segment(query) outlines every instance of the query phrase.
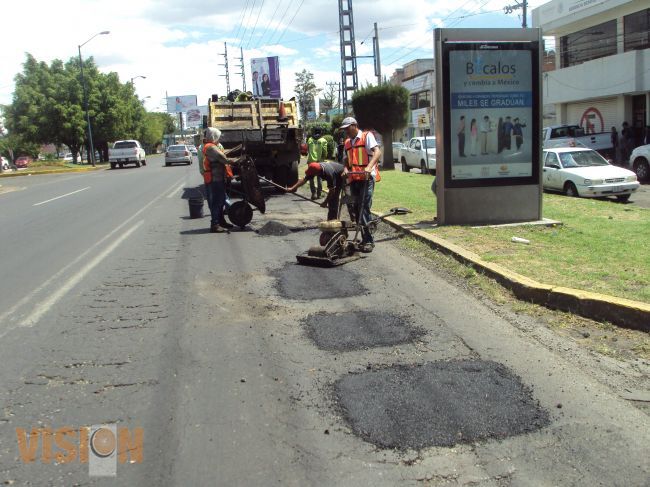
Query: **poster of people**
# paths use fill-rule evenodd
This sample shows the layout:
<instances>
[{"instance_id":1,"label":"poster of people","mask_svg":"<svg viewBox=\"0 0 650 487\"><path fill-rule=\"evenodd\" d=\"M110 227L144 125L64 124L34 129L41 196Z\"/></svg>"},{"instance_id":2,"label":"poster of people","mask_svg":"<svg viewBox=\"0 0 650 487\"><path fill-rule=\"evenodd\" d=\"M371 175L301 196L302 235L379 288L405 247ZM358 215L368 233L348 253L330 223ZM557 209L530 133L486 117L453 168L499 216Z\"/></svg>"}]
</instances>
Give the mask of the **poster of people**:
<instances>
[{"instance_id":1,"label":"poster of people","mask_svg":"<svg viewBox=\"0 0 650 487\"><path fill-rule=\"evenodd\" d=\"M186 112L189 108L197 106L197 99L196 95L188 95L182 96L167 97L167 113L173 113Z\"/></svg>"},{"instance_id":2,"label":"poster of people","mask_svg":"<svg viewBox=\"0 0 650 487\"><path fill-rule=\"evenodd\" d=\"M451 180L531 177L533 169L532 136L533 104L533 94L530 50L516 49L477 49L459 50L449 52L450 70L451 146Z\"/></svg>"},{"instance_id":3,"label":"poster of people","mask_svg":"<svg viewBox=\"0 0 650 487\"><path fill-rule=\"evenodd\" d=\"M266 98L281 98L279 67L279 59L276 55L275 57L257 58L251 59L252 87L252 92L254 96Z\"/></svg>"},{"instance_id":4,"label":"poster of people","mask_svg":"<svg viewBox=\"0 0 650 487\"><path fill-rule=\"evenodd\" d=\"M208 106L196 106L192 107L189 107L186 112L186 127L200 127L202 123L202 119L203 115L208 115Z\"/></svg>"}]
</instances>

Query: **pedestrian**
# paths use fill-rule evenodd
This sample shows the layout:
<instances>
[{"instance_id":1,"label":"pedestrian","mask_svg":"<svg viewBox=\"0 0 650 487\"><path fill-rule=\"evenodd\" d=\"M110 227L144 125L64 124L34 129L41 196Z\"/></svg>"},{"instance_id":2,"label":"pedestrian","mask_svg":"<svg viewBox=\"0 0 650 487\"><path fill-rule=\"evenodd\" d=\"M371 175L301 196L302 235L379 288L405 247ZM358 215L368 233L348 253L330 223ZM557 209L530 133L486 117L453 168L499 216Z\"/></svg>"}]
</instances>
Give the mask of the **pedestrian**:
<instances>
[{"instance_id":1,"label":"pedestrian","mask_svg":"<svg viewBox=\"0 0 650 487\"><path fill-rule=\"evenodd\" d=\"M526 123L522 124L517 116L513 121L512 135L515 137L515 143L518 152L523 144L523 132L522 128L526 128Z\"/></svg>"},{"instance_id":2,"label":"pedestrian","mask_svg":"<svg viewBox=\"0 0 650 487\"><path fill-rule=\"evenodd\" d=\"M612 150L614 161L617 164L620 159L619 150L619 136L616 127L612 125L611 130L610 141L612 146Z\"/></svg>"},{"instance_id":3,"label":"pedestrian","mask_svg":"<svg viewBox=\"0 0 650 487\"><path fill-rule=\"evenodd\" d=\"M622 163L626 164L629 158L631 150L630 148L631 142L633 136L632 131L627 122L624 121L622 124L622 128L620 136Z\"/></svg>"},{"instance_id":4,"label":"pedestrian","mask_svg":"<svg viewBox=\"0 0 650 487\"><path fill-rule=\"evenodd\" d=\"M460 120L457 132L458 142L458 149L460 157L466 157L464 152L465 148L465 115L460 116Z\"/></svg>"},{"instance_id":5,"label":"pedestrian","mask_svg":"<svg viewBox=\"0 0 650 487\"><path fill-rule=\"evenodd\" d=\"M224 215L224 208L226 200L226 182L227 176L232 174L230 164L237 164L236 160L227 158L219 141L221 135L221 131L212 127L204 130L202 151L203 157L202 161L204 182L206 186L206 194L211 214L211 224L210 231L213 233L225 233L230 225L225 222Z\"/></svg>"},{"instance_id":6,"label":"pedestrian","mask_svg":"<svg viewBox=\"0 0 650 487\"><path fill-rule=\"evenodd\" d=\"M503 150L511 150L512 142L512 138L513 124L510 116L506 116L503 125L502 129L503 139Z\"/></svg>"},{"instance_id":7,"label":"pedestrian","mask_svg":"<svg viewBox=\"0 0 650 487\"><path fill-rule=\"evenodd\" d=\"M299 179L297 183L287 189L287 192L294 192L308 181L319 175L325 179L328 191L328 195L320 206L324 208L328 208L327 220L334 220L338 219L340 192L344 185L344 181L343 174L345 169L345 165L335 162L313 162L308 165L304 178Z\"/></svg>"},{"instance_id":8,"label":"pedestrian","mask_svg":"<svg viewBox=\"0 0 650 487\"><path fill-rule=\"evenodd\" d=\"M307 141L308 150L307 163L318 162L325 161L327 154L327 140L322 135L320 128L314 128L311 135ZM322 195L322 177L317 175L309 180L312 200L320 199ZM315 178L317 182L313 182Z\"/></svg>"},{"instance_id":9,"label":"pedestrian","mask_svg":"<svg viewBox=\"0 0 650 487\"><path fill-rule=\"evenodd\" d=\"M478 141L478 130L476 118L472 118L470 125L470 153L472 156L476 156Z\"/></svg>"},{"instance_id":10,"label":"pedestrian","mask_svg":"<svg viewBox=\"0 0 650 487\"><path fill-rule=\"evenodd\" d=\"M359 130L357 121L352 117L347 117L342 121L341 128L345 129L347 137L345 144L344 163L345 167L343 175L348 177L349 189L355 200L353 205L348 206L351 218L356 222L362 225L362 238L360 250L367 253L372 252L374 245L373 237L367 226L371 218L371 208L375 182L381 181L378 169L378 162L381 156L381 151L372 132ZM360 207L363 202L363 212L360 212Z\"/></svg>"},{"instance_id":11,"label":"pedestrian","mask_svg":"<svg viewBox=\"0 0 650 487\"><path fill-rule=\"evenodd\" d=\"M480 125L480 139L481 155L488 155L487 148L488 138L488 134L491 130L490 121L489 116L485 115Z\"/></svg>"}]
</instances>

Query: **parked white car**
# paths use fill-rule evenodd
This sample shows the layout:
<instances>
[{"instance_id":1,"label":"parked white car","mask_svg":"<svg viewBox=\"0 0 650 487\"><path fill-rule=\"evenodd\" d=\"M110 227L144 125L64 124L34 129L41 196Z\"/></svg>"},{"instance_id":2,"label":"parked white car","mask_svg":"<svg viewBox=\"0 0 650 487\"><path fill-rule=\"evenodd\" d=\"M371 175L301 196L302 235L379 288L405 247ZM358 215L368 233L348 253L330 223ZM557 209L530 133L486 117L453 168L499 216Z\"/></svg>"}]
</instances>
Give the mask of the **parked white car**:
<instances>
[{"instance_id":1,"label":"parked white car","mask_svg":"<svg viewBox=\"0 0 650 487\"><path fill-rule=\"evenodd\" d=\"M632 152L629 160L630 166L636 174L639 181L650 181L650 144L637 147Z\"/></svg>"},{"instance_id":2,"label":"parked white car","mask_svg":"<svg viewBox=\"0 0 650 487\"><path fill-rule=\"evenodd\" d=\"M563 147L563 148L544 149L543 187L547 190L562 192L568 196L583 197L601 197L614 196L620 201L627 201L632 193L636 191L640 185L634 172L611 164L595 151L590 149L578 147Z\"/></svg>"},{"instance_id":3,"label":"parked white car","mask_svg":"<svg viewBox=\"0 0 650 487\"><path fill-rule=\"evenodd\" d=\"M434 174L436 169L436 140L434 136L418 137L412 138L406 146L400 150L400 161L402 165L402 171L407 172L412 168L419 168L422 174Z\"/></svg>"},{"instance_id":4,"label":"parked white car","mask_svg":"<svg viewBox=\"0 0 650 487\"><path fill-rule=\"evenodd\" d=\"M0 167L2 171L6 171L10 169L10 165L8 159L2 156L0 156Z\"/></svg>"}]
</instances>

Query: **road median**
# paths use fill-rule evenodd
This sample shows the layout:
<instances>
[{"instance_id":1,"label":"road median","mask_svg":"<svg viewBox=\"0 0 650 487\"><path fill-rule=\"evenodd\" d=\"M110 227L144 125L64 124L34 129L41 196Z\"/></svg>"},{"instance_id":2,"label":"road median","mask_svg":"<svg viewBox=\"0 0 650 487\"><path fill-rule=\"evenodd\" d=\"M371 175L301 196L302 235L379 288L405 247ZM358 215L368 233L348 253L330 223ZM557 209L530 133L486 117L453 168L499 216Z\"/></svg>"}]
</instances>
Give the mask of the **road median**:
<instances>
[{"instance_id":1,"label":"road median","mask_svg":"<svg viewBox=\"0 0 650 487\"><path fill-rule=\"evenodd\" d=\"M78 173L98 170L108 168L103 165L102 166L75 168L38 169L31 170L27 169L22 171L6 172L0 174L0 178L8 178L24 176L39 175L53 174L70 173Z\"/></svg>"}]
</instances>

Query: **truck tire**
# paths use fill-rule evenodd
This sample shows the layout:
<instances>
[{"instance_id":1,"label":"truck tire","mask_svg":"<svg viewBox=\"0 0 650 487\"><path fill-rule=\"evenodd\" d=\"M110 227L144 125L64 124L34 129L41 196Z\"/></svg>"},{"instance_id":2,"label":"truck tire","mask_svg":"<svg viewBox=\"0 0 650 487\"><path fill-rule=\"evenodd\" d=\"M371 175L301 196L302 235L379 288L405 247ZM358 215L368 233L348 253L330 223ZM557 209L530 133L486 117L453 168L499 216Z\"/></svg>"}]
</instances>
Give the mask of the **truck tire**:
<instances>
[{"instance_id":1,"label":"truck tire","mask_svg":"<svg viewBox=\"0 0 650 487\"><path fill-rule=\"evenodd\" d=\"M288 182L288 186L290 186L295 185L299 178L299 171L298 167L299 165L299 161L293 161L289 170L288 179L287 184Z\"/></svg>"},{"instance_id":2,"label":"truck tire","mask_svg":"<svg viewBox=\"0 0 650 487\"><path fill-rule=\"evenodd\" d=\"M138 160L137 159L135 163L136 167L138 167L138 169L141 165L140 161Z\"/></svg>"},{"instance_id":3,"label":"truck tire","mask_svg":"<svg viewBox=\"0 0 650 487\"><path fill-rule=\"evenodd\" d=\"M401 168L402 172L409 172L409 168L404 157L402 157L401 160Z\"/></svg>"},{"instance_id":4,"label":"truck tire","mask_svg":"<svg viewBox=\"0 0 650 487\"><path fill-rule=\"evenodd\" d=\"M286 187L289 180L289 167L286 165L280 165L274 168L272 181L279 186ZM278 189L277 191L279 192L282 190Z\"/></svg>"},{"instance_id":5,"label":"truck tire","mask_svg":"<svg viewBox=\"0 0 650 487\"><path fill-rule=\"evenodd\" d=\"M426 165L424 160L421 160L420 164L421 174L424 175L428 174L427 166Z\"/></svg>"},{"instance_id":6,"label":"truck tire","mask_svg":"<svg viewBox=\"0 0 650 487\"><path fill-rule=\"evenodd\" d=\"M116 164L115 162L111 162L110 165L111 169L116 169Z\"/></svg>"},{"instance_id":7,"label":"truck tire","mask_svg":"<svg viewBox=\"0 0 650 487\"><path fill-rule=\"evenodd\" d=\"M124 166L123 163L119 163L119 168L122 169L123 169Z\"/></svg>"}]
</instances>

